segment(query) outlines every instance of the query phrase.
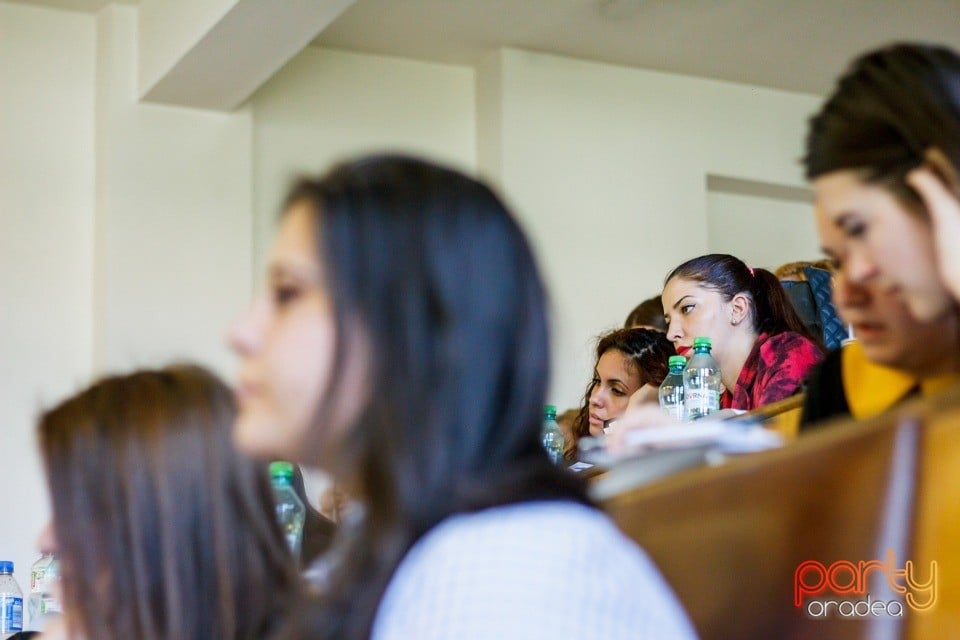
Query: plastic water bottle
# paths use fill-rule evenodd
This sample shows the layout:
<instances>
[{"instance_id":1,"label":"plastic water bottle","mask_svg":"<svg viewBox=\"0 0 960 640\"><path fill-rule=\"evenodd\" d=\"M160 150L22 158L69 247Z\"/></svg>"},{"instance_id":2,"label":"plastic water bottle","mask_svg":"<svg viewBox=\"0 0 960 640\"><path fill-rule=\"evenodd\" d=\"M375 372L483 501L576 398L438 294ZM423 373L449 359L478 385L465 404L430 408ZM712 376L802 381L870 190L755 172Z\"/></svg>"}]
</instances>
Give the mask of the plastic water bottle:
<instances>
[{"instance_id":1,"label":"plastic water bottle","mask_svg":"<svg viewBox=\"0 0 960 640\"><path fill-rule=\"evenodd\" d=\"M670 415L679 421L683 421L685 417L684 394L684 369L686 365L686 359L679 355L669 357L669 373L659 387L659 402L661 407Z\"/></svg>"},{"instance_id":2,"label":"plastic water bottle","mask_svg":"<svg viewBox=\"0 0 960 640\"><path fill-rule=\"evenodd\" d=\"M563 453L565 444L563 434L556 421L556 407L548 404L545 408L545 415L541 435L541 441L551 460L554 464L561 464L563 460Z\"/></svg>"},{"instance_id":3,"label":"plastic water bottle","mask_svg":"<svg viewBox=\"0 0 960 640\"><path fill-rule=\"evenodd\" d=\"M14 634L23 630L23 600L22 593L13 576L14 563L10 561L0 561L0 640L8 638Z\"/></svg>"},{"instance_id":4,"label":"plastic water bottle","mask_svg":"<svg viewBox=\"0 0 960 640\"><path fill-rule=\"evenodd\" d=\"M61 605L54 595L54 583L59 580L59 566L55 557L50 554L44 554L31 566L30 592L27 605L31 630L42 630L50 618L60 614L62 610Z\"/></svg>"},{"instance_id":5,"label":"plastic water bottle","mask_svg":"<svg viewBox=\"0 0 960 640\"><path fill-rule=\"evenodd\" d=\"M291 463L283 461L275 461L268 466L272 482L276 506L276 516L289 546L295 558L299 559L305 518L305 507L293 488L292 483L294 469Z\"/></svg>"},{"instance_id":6,"label":"plastic water bottle","mask_svg":"<svg viewBox=\"0 0 960 640\"><path fill-rule=\"evenodd\" d=\"M710 338L706 337L696 337L693 345L694 353L683 371L685 416L687 420L696 420L719 410L719 401L722 385L720 367L710 353L712 345Z\"/></svg>"}]
</instances>

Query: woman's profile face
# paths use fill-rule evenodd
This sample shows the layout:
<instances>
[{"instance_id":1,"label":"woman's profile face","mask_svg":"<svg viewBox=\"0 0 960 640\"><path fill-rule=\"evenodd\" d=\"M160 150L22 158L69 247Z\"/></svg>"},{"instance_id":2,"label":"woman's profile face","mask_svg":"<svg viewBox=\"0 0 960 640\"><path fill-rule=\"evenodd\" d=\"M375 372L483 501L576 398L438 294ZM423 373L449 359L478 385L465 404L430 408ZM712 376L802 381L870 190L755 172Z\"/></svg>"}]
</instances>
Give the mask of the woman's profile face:
<instances>
[{"instance_id":1,"label":"woman's profile face","mask_svg":"<svg viewBox=\"0 0 960 640\"><path fill-rule=\"evenodd\" d=\"M589 429L592 436L603 435L603 422L619 418L626 411L631 395L640 388L640 376L630 359L617 349L608 349L599 358L596 368L589 403Z\"/></svg>"},{"instance_id":2,"label":"woman's profile face","mask_svg":"<svg viewBox=\"0 0 960 640\"><path fill-rule=\"evenodd\" d=\"M239 408L233 438L240 448L259 457L276 457L306 462L299 455L305 436L313 424L318 404L331 377L336 331L334 312L326 286L316 244L316 223L314 214L307 203L296 203L283 216L269 259L266 291L255 300L250 309L229 332L230 345L241 358L236 391Z\"/></svg>"},{"instance_id":3,"label":"woman's profile face","mask_svg":"<svg viewBox=\"0 0 960 640\"><path fill-rule=\"evenodd\" d=\"M662 293L662 301L668 325L667 338L673 343L678 354L688 358L692 355L692 346L695 338L701 335L712 339L714 357L720 358L729 335L736 328L731 323L731 312L730 305L719 292L705 287L695 281L681 277L674 277L667 282Z\"/></svg>"},{"instance_id":4,"label":"woman's profile face","mask_svg":"<svg viewBox=\"0 0 960 640\"><path fill-rule=\"evenodd\" d=\"M826 174L813 181L818 232L822 243L834 230L839 231L842 241L832 243L829 254L836 260L838 270L850 284L859 285L875 282L879 290L887 294L900 292L913 317L924 322L943 316L951 307L952 299L943 285L937 272L931 227L925 217L910 211L885 187L864 182L854 170L842 170Z\"/></svg>"}]
</instances>

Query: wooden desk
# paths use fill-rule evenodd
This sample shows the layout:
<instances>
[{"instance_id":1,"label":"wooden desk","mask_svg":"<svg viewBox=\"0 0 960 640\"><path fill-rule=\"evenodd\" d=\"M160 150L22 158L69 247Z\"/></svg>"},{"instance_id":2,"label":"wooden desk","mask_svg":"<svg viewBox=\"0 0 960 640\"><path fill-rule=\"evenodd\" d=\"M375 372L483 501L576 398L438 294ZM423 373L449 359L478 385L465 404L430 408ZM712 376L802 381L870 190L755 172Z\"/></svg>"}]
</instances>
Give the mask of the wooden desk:
<instances>
[{"instance_id":1,"label":"wooden desk","mask_svg":"<svg viewBox=\"0 0 960 640\"><path fill-rule=\"evenodd\" d=\"M920 520L924 543L914 559L911 538L920 454L930 450L920 446L922 429L917 413L894 413L860 424L838 424L803 437L783 449L733 459L721 466L695 469L611 498L604 505L620 526L652 556L686 607L703 639L870 639L883 631L902 638L904 624L892 618L860 620L811 618L793 603L794 574L799 564L810 559L825 562L882 559L885 548L894 548L899 560L922 559L942 551L941 544L960 529L960 486L951 483L941 492L927 490ZM960 437L929 479L924 473L922 485L938 484L947 466L960 474ZM936 510L946 500L956 500L948 517ZM915 638L947 638L939 636L922 633Z\"/></svg>"}]
</instances>

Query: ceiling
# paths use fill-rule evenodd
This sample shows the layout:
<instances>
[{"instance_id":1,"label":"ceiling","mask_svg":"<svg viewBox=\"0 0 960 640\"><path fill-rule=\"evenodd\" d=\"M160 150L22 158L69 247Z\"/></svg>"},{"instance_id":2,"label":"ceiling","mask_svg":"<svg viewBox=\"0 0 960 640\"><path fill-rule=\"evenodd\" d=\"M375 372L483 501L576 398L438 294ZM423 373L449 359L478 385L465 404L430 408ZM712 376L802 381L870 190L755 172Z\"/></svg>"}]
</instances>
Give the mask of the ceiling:
<instances>
[{"instance_id":1,"label":"ceiling","mask_svg":"<svg viewBox=\"0 0 960 640\"><path fill-rule=\"evenodd\" d=\"M314 40L316 45L458 64L472 64L492 50L504 46L807 93L827 94L835 77L856 53L896 39L920 39L945 43L960 49L960 0L358 0Z\"/></svg>"},{"instance_id":2,"label":"ceiling","mask_svg":"<svg viewBox=\"0 0 960 640\"><path fill-rule=\"evenodd\" d=\"M917 39L944 43L960 49L960 0L358 0L314 40L314 45L470 66L495 49L506 46L605 62L813 94L826 94L839 72L855 54L892 40ZM94 13L111 0L13 0L20 2ZM137 4L139 0L116 0L124 4Z\"/></svg>"},{"instance_id":3,"label":"ceiling","mask_svg":"<svg viewBox=\"0 0 960 640\"><path fill-rule=\"evenodd\" d=\"M131 5L138 5L140 0L2 0L4 1L22 4L39 5L74 11L87 12L95 12L112 3Z\"/></svg>"}]
</instances>

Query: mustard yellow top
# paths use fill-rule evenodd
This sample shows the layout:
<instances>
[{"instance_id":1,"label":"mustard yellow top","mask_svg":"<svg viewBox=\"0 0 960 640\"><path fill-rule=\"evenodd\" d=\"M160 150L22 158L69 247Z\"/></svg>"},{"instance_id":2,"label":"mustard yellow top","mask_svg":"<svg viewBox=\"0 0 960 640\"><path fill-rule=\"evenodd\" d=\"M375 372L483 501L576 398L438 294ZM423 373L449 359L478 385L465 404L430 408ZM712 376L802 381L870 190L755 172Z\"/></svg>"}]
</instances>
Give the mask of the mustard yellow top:
<instances>
[{"instance_id":1,"label":"mustard yellow top","mask_svg":"<svg viewBox=\"0 0 960 640\"><path fill-rule=\"evenodd\" d=\"M868 418L879 414L890 408L918 387L922 395L927 396L937 393L960 381L960 374L950 374L920 379L902 371L872 362L867 358L861 345L855 341L843 347L841 354L842 377L845 395L852 416L858 419Z\"/></svg>"}]
</instances>

